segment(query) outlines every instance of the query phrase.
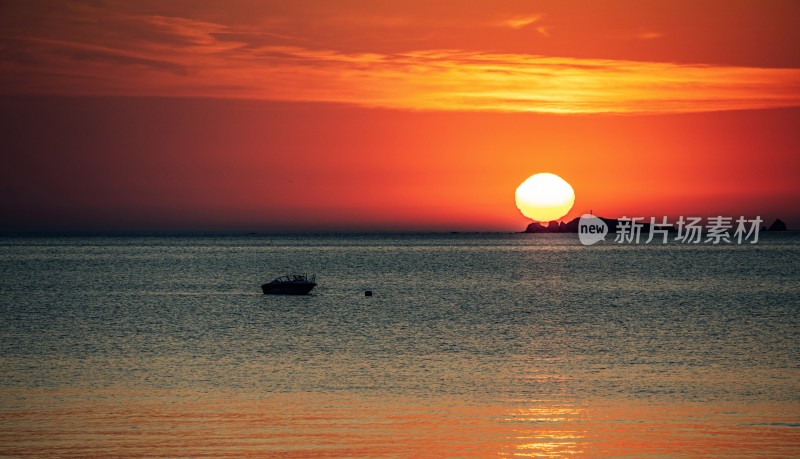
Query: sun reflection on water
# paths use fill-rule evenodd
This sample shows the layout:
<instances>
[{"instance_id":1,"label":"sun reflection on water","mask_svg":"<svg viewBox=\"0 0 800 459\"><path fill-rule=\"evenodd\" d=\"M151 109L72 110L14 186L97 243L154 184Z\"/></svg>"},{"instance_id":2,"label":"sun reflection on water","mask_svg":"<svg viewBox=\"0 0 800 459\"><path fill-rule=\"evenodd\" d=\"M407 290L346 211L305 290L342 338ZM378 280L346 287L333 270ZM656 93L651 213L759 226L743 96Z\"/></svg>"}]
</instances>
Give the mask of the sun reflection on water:
<instances>
[{"instance_id":1,"label":"sun reflection on water","mask_svg":"<svg viewBox=\"0 0 800 459\"><path fill-rule=\"evenodd\" d=\"M419 398L375 397L325 393L243 394L203 392L172 393L168 392L10 390L0 390L0 455L14 457L97 457L108 455L121 458L160 455L167 457L273 457L430 458L453 457L471 458L638 457L708 457L723 453L741 457L794 457L800 446L796 437L798 404L748 406L695 403L656 405L640 401L560 400L492 404L447 397Z\"/></svg>"},{"instance_id":2,"label":"sun reflection on water","mask_svg":"<svg viewBox=\"0 0 800 459\"><path fill-rule=\"evenodd\" d=\"M509 445L505 447L497 454L501 457L529 457L533 458L562 457L577 457L583 453L586 434L580 430L581 423L586 417L586 409L557 404L549 405L540 401L534 406L512 410L501 421L513 425L513 436L508 437Z\"/></svg>"}]
</instances>

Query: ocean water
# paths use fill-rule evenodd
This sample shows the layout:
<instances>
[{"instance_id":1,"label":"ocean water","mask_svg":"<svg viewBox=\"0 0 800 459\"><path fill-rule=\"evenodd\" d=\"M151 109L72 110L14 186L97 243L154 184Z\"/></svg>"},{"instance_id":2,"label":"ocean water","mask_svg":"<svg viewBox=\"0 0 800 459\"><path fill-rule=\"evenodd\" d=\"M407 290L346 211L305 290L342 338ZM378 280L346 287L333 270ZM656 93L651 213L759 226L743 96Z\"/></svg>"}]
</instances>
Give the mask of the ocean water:
<instances>
[{"instance_id":1,"label":"ocean water","mask_svg":"<svg viewBox=\"0 0 800 459\"><path fill-rule=\"evenodd\" d=\"M275 457L279 458L518 457L799 457L800 448L800 233L762 234L757 244L687 245L580 245L575 235L486 234L152 235L0 238L0 457ZM287 272L316 273L319 286L305 297L261 295L260 284Z\"/></svg>"}]
</instances>

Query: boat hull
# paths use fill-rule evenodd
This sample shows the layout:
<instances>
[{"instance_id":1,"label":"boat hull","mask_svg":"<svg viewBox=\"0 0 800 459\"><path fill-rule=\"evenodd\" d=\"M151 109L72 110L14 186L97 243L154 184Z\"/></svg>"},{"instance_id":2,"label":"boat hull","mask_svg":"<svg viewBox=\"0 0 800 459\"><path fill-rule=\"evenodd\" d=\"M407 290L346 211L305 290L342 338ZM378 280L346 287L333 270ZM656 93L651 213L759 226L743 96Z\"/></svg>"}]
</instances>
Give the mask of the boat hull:
<instances>
[{"instance_id":1,"label":"boat hull","mask_svg":"<svg viewBox=\"0 0 800 459\"><path fill-rule=\"evenodd\" d=\"M308 283L268 283L262 285L263 294L292 295L307 295L317 284L309 281Z\"/></svg>"}]
</instances>

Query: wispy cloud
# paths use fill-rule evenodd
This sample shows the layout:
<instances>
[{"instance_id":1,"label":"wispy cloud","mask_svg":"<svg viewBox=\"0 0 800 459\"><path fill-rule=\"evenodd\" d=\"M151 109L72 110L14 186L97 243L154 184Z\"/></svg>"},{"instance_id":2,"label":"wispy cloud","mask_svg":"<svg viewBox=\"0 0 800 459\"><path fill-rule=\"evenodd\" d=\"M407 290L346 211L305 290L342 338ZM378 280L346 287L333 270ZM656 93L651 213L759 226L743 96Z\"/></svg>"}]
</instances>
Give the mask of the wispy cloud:
<instances>
[{"instance_id":1,"label":"wispy cloud","mask_svg":"<svg viewBox=\"0 0 800 459\"><path fill-rule=\"evenodd\" d=\"M34 35L19 31L0 37L0 92L8 94L42 94L197 97L329 102L412 110L452 110L567 113L668 113L800 106L800 69L733 67L601 59L588 59L452 50L425 50L392 54L343 52L290 43L279 32L240 30L212 23L165 16L117 16L101 18L99 31L91 35L74 32L52 36L45 33ZM520 27L535 23L539 17L516 18Z\"/></svg>"},{"instance_id":2,"label":"wispy cloud","mask_svg":"<svg viewBox=\"0 0 800 459\"><path fill-rule=\"evenodd\" d=\"M523 28L537 22L542 18L542 14L531 14L533 15L516 16L498 21L498 25L514 29L518 29Z\"/></svg>"},{"instance_id":3,"label":"wispy cloud","mask_svg":"<svg viewBox=\"0 0 800 459\"><path fill-rule=\"evenodd\" d=\"M536 27L536 31L541 35L545 37L549 37L550 35L550 31L553 27L542 25Z\"/></svg>"},{"instance_id":4,"label":"wispy cloud","mask_svg":"<svg viewBox=\"0 0 800 459\"><path fill-rule=\"evenodd\" d=\"M635 34L635 38L642 40L651 40L661 38L665 35L664 34L660 32L652 31L643 31Z\"/></svg>"}]
</instances>

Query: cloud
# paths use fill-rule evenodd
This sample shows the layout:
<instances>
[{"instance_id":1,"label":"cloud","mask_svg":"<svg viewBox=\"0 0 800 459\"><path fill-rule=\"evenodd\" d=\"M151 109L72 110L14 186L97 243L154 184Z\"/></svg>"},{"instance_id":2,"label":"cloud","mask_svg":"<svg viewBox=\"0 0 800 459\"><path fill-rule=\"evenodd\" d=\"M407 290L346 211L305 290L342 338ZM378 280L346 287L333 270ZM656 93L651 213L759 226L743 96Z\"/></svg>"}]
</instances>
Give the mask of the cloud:
<instances>
[{"instance_id":1,"label":"cloud","mask_svg":"<svg viewBox=\"0 0 800 459\"><path fill-rule=\"evenodd\" d=\"M549 37L550 33L551 27L541 25L543 26L540 26L536 27L536 31L541 35L545 37Z\"/></svg>"},{"instance_id":2,"label":"cloud","mask_svg":"<svg viewBox=\"0 0 800 459\"><path fill-rule=\"evenodd\" d=\"M497 24L501 26L508 27L514 29L518 29L523 28L537 22L542 18L543 14L531 14L533 15L516 16L499 21Z\"/></svg>"},{"instance_id":3,"label":"cloud","mask_svg":"<svg viewBox=\"0 0 800 459\"><path fill-rule=\"evenodd\" d=\"M0 39L0 94L41 94L192 97L328 102L409 110L452 110L563 113L670 113L787 107L800 106L800 69L734 67L604 59L576 58L439 49L392 53L360 53L318 48L301 42L279 31L246 29L184 18L92 10L93 21L59 23L62 28L56 32L44 26L36 33L10 29ZM536 23L541 15L513 18L519 28ZM547 35L546 27L537 32Z\"/></svg>"},{"instance_id":4,"label":"cloud","mask_svg":"<svg viewBox=\"0 0 800 459\"><path fill-rule=\"evenodd\" d=\"M651 40L661 38L665 35L664 34L660 32L650 31L645 31L635 34L635 38L642 40Z\"/></svg>"}]
</instances>

